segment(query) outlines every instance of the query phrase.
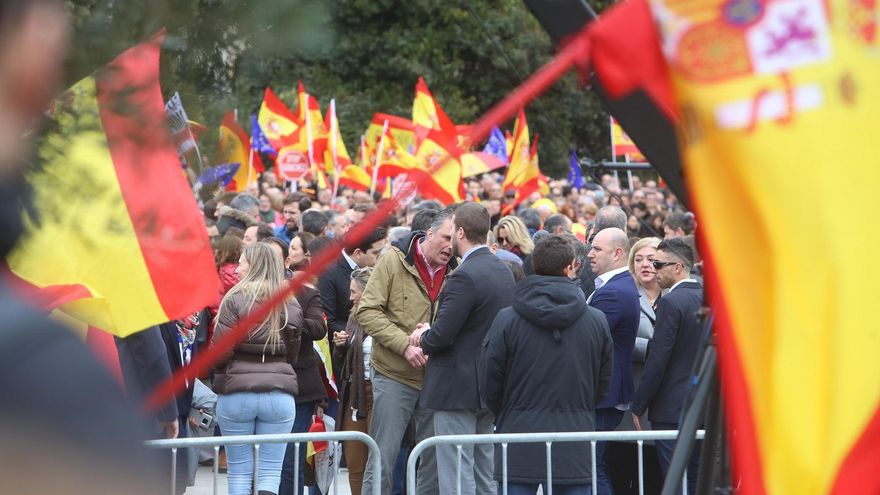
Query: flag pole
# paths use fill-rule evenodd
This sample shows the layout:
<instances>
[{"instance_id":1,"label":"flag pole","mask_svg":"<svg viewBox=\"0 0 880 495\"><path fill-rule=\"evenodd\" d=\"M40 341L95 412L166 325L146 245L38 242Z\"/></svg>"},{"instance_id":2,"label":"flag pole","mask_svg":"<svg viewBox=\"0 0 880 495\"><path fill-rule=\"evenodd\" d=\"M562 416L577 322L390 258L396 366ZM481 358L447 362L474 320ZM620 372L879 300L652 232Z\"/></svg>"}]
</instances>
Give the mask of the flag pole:
<instances>
[{"instance_id":1,"label":"flag pole","mask_svg":"<svg viewBox=\"0 0 880 495\"><path fill-rule=\"evenodd\" d=\"M253 178L253 159L254 153L253 146L250 146L248 164L248 173L247 182L245 190L251 185Z\"/></svg>"},{"instance_id":2,"label":"flag pole","mask_svg":"<svg viewBox=\"0 0 880 495\"><path fill-rule=\"evenodd\" d=\"M337 135L340 134L338 122L336 115L335 102L335 98L331 98L330 105L330 111L331 117L329 137L331 141L331 153L333 164L334 185L332 191L332 198L335 198L338 191L339 175L338 152Z\"/></svg>"},{"instance_id":3,"label":"flag pole","mask_svg":"<svg viewBox=\"0 0 880 495\"><path fill-rule=\"evenodd\" d=\"M384 149L385 136L387 132L389 125L389 121L385 120L381 137L378 144L376 157L377 157L376 163L373 169L371 188L370 194L372 198L375 193L375 189L378 178L378 171L381 164L381 158L383 155Z\"/></svg>"}]
</instances>

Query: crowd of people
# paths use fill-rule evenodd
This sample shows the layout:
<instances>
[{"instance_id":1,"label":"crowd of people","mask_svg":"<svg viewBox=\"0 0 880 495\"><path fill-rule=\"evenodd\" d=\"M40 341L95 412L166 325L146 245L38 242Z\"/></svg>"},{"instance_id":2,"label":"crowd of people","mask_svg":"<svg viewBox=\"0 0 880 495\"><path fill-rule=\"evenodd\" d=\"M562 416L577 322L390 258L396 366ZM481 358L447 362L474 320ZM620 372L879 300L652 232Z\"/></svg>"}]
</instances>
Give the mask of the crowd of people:
<instances>
[{"instance_id":1,"label":"crowd of people","mask_svg":"<svg viewBox=\"0 0 880 495\"><path fill-rule=\"evenodd\" d=\"M343 187L337 196L298 183L295 192L285 192L268 173L253 192L221 193L203 204L222 287L217 306L203 310L204 329L192 352L222 337L236 319L280 288L286 279L310 277L285 306L277 308L203 379L217 395L214 417L223 435L308 431L315 418L332 417L338 430L367 432L379 446L381 473L373 473L365 445L346 441L343 448L352 494L368 493L380 479L382 494L402 493L404 460L413 444L434 435L516 432L601 431L638 428L677 429L702 331L698 315L703 299L694 239L695 218L679 208L674 197L650 179L643 184L635 175L624 189L611 174L580 190L563 181L552 181L546 198L536 194L519 204L501 192L500 176L491 173L465 183L469 199L450 207L422 200L399 208L355 244L343 242L348 231L376 208L376 197ZM303 443L297 457L293 444L259 449L259 493L301 493L311 482ZM561 444L553 446L553 490L557 493L588 493L591 480L588 444ZM462 448L461 493L494 493L501 480L501 456L490 444ZM534 493L546 480L544 446L521 444L509 448L509 493ZM418 493L455 493L457 448L442 446L423 453L417 473ZM250 447L231 446L225 450L230 493L251 493L254 458ZM596 449L599 494L615 493L614 467L602 441ZM337 251L336 260L316 278L306 273L311 259L325 250ZM200 427L186 408L179 417L178 430L198 435ZM658 461L665 472L671 456L672 442L657 442ZM320 341L332 351L332 370L320 354ZM688 472L692 484L697 472L695 465Z\"/></svg>"}]
</instances>

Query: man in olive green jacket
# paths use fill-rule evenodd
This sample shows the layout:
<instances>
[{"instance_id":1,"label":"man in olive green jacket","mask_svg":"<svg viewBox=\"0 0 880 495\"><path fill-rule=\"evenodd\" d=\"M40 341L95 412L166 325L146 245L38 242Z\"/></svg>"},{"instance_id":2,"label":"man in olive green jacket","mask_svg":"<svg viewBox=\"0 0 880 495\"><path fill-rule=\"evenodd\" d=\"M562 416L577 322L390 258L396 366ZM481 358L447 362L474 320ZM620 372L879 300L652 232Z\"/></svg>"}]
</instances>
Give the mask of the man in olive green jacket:
<instances>
[{"instance_id":1,"label":"man in olive green jacket","mask_svg":"<svg viewBox=\"0 0 880 495\"><path fill-rule=\"evenodd\" d=\"M359 305L357 320L373 339L371 360L374 373L372 380L373 402L372 418L369 430L370 435L378 444L381 462L381 494L390 495L392 487L392 469L407 425L412 416L415 422L417 442L434 434L431 413L418 405L426 357L419 348L409 344L409 336L419 323L430 323L436 314L439 304L437 298L447 275L457 265L452 253L453 209L447 209L436 213L431 226L426 233L416 232L394 244L391 250L382 255L375 266ZM418 494L438 494L436 462L432 448L423 454L418 474ZM376 476L368 459L361 493L370 493Z\"/></svg>"}]
</instances>

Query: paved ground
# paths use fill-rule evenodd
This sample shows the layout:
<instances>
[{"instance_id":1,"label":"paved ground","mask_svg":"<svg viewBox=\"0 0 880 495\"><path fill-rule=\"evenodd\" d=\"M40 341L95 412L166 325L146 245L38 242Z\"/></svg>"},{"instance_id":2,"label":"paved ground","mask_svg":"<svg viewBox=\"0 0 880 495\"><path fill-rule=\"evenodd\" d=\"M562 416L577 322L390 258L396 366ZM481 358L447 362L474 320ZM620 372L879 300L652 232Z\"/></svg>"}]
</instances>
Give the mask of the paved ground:
<instances>
[{"instance_id":1,"label":"paved ground","mask_svg":"<svg viewBox=\"0 0 880 495\"><path fill-rule=\"evenodd\" d=\"M185 495L210 495L214 493L213 470L212 466L200 466L197 472L195 486L187 489ZM336 480L330 488L327 495L350 495L347 470L341 469ZM218 474L216 495L227 495L227 476L224 474Z\"/></svg>"}]
</instances>

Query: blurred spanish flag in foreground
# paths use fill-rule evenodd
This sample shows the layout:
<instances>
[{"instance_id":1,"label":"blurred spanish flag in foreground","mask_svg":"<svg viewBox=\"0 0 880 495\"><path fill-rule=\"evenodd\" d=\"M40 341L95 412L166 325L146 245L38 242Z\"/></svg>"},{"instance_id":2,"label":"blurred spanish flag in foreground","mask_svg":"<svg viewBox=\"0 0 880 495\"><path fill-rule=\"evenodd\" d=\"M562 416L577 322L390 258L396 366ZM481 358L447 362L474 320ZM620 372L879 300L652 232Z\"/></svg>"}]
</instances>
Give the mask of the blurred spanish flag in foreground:
<instances>
[{"instance_id":1,"label":"blurred spanish flag in foreground","mask_svg":"<svg viewBox=\"0 0 880 495\"><path fill-rule=\"evenodd\" d=\"M873 310L876 300L872 284L880 278L880 265L874 260L880 236L870 219L880 208L880 197L875 190L880 180L880 53L877 41L878 3L838 0L705 1L663 0L629 0L602 17L591 39L596 73L614 99L645 87L660 108L668 108L659 90L664 78L637 81L646 56L667 64L670 93L679 118L678 132L689 195L695 208L708 269L706 279L715 310L723 385L741 493L806 494L880 494L880 333ZM646 43L618 36L621 27L654 38Z\"/></svg>"},{"instance_id":2,"label":"blurred spanish flag in foreground","mask_svg":"<svg viewBox=\"0 0 880 495\"><path fill-rule=\"evenodd\" d=\"M107 66L74 85L53 104L49 134L44 138L39 149L40 163L27 177L34 189L37 219L26 218L28 232L7 260L16 286L25 288L38 302L87 324L121 336L186 315L216 301L219 284L204 223L171 142L159 85L159 57L161 38L157 38L126 51Z\"/></svg>"}]
</instances>

